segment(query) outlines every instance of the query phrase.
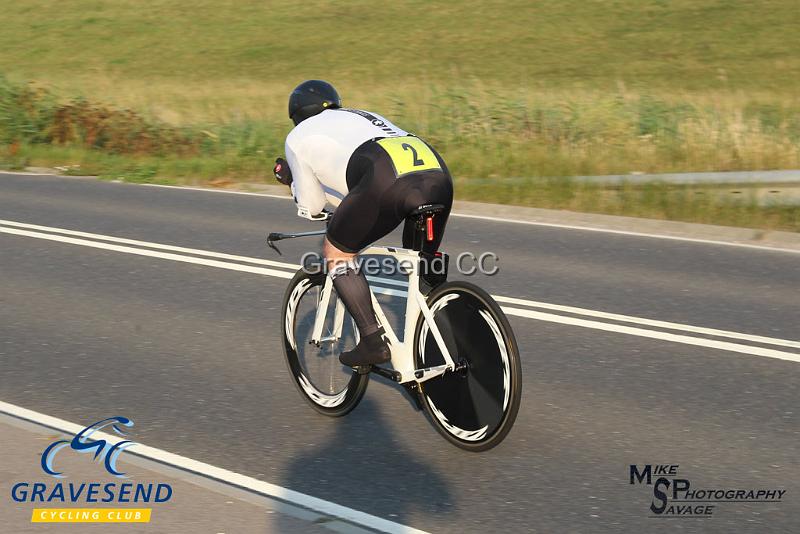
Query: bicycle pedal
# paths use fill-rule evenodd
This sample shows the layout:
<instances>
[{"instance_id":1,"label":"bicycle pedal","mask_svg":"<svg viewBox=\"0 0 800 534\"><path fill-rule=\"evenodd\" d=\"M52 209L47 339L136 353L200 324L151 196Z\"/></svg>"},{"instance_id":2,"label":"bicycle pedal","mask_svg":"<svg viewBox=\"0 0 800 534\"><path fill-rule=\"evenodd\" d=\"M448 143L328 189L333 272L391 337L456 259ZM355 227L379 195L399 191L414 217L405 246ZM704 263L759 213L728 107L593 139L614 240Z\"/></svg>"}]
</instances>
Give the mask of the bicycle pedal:
<instances>
[{"instance_id":1,"label":"bicycle pedal","mask_svg":"<svg viewBox=\"0 0 800 534\"><path fill-rule=\"evenodd\" d=\"M371 367L371 371L383 377L398 383L401 381L401 375L399 372L374 365Z\"/></svg>"}]
</instances>

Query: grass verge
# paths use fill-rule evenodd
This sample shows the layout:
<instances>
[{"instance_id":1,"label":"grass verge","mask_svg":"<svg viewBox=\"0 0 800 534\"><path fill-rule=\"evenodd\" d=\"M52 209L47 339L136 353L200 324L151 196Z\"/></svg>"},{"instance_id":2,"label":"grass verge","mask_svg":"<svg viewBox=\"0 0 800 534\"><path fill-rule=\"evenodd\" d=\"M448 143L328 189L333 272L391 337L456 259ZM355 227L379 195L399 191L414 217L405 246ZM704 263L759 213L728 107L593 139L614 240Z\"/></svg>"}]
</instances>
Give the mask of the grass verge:
<instances>
[{"instance_id":1,"label":"grass verge","mask_svg":"<svg viewBox=\"0 0 800 534\"><path fill-rule=\"evenodd\" d=\"M796 213L792 208L759 208L752 198L733 204L690 190L653 187L606 190L540 177L610 174L800 168L800 37L795 0L671 0L548 0L538 1L455 0L445 5L414 0L379 3L357 0L345 3L238 0L197 0L190 11L178 0L154 0L145 4L132 0L5 1L0 39L0 70L12 81L0 80L0 167L71 166L71 171L127 180L184 183L269 180L270 166L291 126L285 115L286 95L299 80L318 77L334 82L350 106L376 110L431 142L444 156L457 180L457 194L462 198L559 208L797 230Z\"/></svg>"}]
</instances>

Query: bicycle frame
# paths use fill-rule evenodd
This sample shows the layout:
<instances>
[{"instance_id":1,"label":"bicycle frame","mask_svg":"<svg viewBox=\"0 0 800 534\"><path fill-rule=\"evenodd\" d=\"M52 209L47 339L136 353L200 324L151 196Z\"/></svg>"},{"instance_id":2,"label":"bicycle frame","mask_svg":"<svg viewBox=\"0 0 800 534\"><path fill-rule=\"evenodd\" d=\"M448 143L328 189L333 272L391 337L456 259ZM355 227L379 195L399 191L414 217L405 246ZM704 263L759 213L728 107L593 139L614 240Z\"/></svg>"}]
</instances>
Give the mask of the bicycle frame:
<instances>
[{"instance_id":1,"label":"bicycle frame","mask_svg":"<svg viewBox=\"0 0 800 534\"><path fill-rule=\"evenodd\" d=\"M372 246L360 253L392 257L398 260L404 273L408 278L408 283L403 340L397 337L370 287L371 299L376 316L386 335L391 352L391 364L396 374L393 379L401 384L414 381L420 383L456 369L456 365L448 350L431 312L419 287L420 254L416 251L402 248ZM337 299L330 336L322 337L323 328L327 318L333 284L331 277L326 277L319 301L310 343L319 345L328 342L336 342L341 336L343 326L345 309L342 301ZM446 364L425 368L415 369L413 339L416 324L421 313L444 358Z\"/></svg>"}]
</instances>

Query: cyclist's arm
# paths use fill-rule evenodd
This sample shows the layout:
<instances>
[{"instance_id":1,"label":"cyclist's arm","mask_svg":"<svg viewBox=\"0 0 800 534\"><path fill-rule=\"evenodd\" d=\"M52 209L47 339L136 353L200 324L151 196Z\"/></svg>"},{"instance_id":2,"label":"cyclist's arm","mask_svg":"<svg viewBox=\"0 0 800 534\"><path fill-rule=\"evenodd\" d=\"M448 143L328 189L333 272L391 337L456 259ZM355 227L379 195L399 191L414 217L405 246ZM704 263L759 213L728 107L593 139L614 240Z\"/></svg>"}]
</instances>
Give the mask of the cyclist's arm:
<instances>
[{"instance_id":1,"label":"cyclist's arm","mask_svg":"<svg viewBox=\"0 0 800 534\"><path fill-rule=\"evenodd\" d=\"M326 198L322 187L319 181L308 164L301 160L287 138L285 147L286 155L293 179L291 186L292 193L295 201L298 207L298 215L309 219L317 218L324 208L326 204Z\"/></svg>"}]
</instances>

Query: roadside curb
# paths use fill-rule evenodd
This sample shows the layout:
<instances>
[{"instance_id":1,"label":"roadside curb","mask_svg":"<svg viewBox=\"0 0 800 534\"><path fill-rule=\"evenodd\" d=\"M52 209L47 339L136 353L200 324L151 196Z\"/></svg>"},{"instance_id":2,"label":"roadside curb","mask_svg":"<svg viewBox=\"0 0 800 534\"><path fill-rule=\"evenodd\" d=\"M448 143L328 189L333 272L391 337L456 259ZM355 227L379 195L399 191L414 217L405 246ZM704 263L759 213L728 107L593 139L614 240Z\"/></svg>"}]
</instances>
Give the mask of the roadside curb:
<instances>
[{"instance_id":1,"label":"roadside curb","mask_svg":"<svg viewBox=\"0 0 800 534\"><path fill-rule=\"evenodd\" d=\"M483 218L504 222L510 222L581 230L631 234L646 237L658 237L737 244L759 247L800 251L800 233L672 221L588 213L509 205L484 203L472 201L455 200L453 216ZM212 192L243 193L291 198L284 186L267 184L245 183L234 183L221 187L183 186L160 186L201 190ZM46 173L47 169L35 169L36 172L18 172L0 171L1 174L40 176L51 176L69 179L85 179L94 177L82 176L66 176ZM125 182L118 182L130 185L141 185Z\"/></svg>"}]
</instances>

